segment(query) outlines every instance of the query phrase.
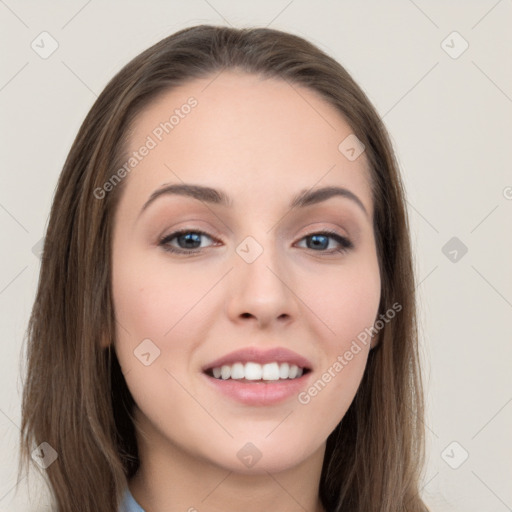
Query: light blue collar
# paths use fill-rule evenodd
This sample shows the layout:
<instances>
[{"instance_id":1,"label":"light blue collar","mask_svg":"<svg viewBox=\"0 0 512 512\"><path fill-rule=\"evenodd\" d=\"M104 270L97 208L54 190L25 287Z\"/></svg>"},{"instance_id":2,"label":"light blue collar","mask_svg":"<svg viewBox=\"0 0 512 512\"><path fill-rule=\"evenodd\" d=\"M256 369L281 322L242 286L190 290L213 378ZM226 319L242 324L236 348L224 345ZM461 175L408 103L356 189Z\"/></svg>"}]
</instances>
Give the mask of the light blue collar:
<instances>
[{"instance_id":1,"label":"light blue collar","mask_svg":"<svg viewBox=\"0 0 512 512\"><path fill-rule=\"evenodd\" d=\"M138 504L132 495L127 485L120 507L118 512L145 512L143 508Z\"/></svg>"}]
</instances>

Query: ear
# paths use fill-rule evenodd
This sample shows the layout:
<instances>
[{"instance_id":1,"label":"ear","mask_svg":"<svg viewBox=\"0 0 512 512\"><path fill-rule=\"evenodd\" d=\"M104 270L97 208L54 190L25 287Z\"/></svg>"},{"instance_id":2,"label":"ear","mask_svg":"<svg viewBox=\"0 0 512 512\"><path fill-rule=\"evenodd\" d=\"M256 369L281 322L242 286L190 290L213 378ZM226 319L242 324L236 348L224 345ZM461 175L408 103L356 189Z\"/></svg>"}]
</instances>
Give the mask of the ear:
<instances>
[{"instance_id":1,"label":"ear","mask_svg":"<svg viewBox=\"0 0 512 512\"><path fill-rule=\"evenodd\" d=\"M381 332L378 333L378 334L373 337L372 338L370 345L370 350L374 349L376 347L380 344Z\"/></svg>"},{"instance_id":2,"label":"ear","mask_svg":"<svg viewBox=\"0 0 512 512\"><path fill-rule=\"evenodd\" d=\"M111 340L109 336L108 337L106 333L104 333L101 335L100 346L103 350L104 349L108 348L111 344Z\"/></svg>"}]
</instances>

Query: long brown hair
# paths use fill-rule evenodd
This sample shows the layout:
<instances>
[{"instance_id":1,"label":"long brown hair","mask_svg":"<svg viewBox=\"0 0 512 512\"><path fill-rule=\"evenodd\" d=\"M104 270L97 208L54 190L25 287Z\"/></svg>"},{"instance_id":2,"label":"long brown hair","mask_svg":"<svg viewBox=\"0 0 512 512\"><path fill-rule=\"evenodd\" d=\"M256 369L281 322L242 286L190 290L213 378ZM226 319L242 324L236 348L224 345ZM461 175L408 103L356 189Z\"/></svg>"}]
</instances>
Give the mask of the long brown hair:
<instances>
[{"instance_id":1,"label":"long brown hair","mask_svg":"<svg viewBox=\"0 0 512 512\"><path fill-rule=\"evenodd\" d=\"M59 512L116 512L125 486L138 467L138 453L132 417L133 402L111 344L105 349L100 341L113 340L117 329L112 303L111 278L111 239L114 215L123 185L122 181L100 200L94 192L106 184L126 159L128 133L136 117L158 95L196 78L214 77L226 68L276 78L316 91L343 115L364 147L370 167L374 212L374 227L382 284L379 314L389 310L395 302L401 305L400 313L380 331L379 345L371 351L361 384L347 413L328 438L320 484L320 496L326 511L391 512L418 512L427 510L418 492L424 455L423 396L419 362L414 277L404 190L391 144L383 123L363 91L340 64L303 38L284 32L265 28L238 29L203 25L184 29L164 39L134 58L109 82L88 113L71 148L58 182L46 234L37 293L27 332L27 372L22 398L21 466L29 465L33 448L46 441L59 456L45 471Z\"/></svg>"}]
</instances>

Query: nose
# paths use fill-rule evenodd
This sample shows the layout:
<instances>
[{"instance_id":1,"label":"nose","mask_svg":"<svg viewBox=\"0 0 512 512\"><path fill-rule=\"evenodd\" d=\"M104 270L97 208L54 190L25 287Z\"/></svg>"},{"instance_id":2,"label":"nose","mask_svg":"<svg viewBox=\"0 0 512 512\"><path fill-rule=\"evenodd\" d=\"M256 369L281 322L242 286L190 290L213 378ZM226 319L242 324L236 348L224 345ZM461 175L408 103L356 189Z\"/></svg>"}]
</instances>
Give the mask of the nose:
<instances>
[{"instance_id":1,"label":"nose","mask_svg":"<svg viewBox=\"0 0 512 512\"><path fill-rule=\"evenodd\" d=\"M275 323L280 325L290 323L297 317L299 300L294 289L294 284L290 266L285 264L283 252L271 247L270 243L263 247L263 251L254 261L250 262L235 254L235 268L230 272L227 308L228 315L234 323L252 322L260 328L265 328Z\"/></svg>"}]
</instances>

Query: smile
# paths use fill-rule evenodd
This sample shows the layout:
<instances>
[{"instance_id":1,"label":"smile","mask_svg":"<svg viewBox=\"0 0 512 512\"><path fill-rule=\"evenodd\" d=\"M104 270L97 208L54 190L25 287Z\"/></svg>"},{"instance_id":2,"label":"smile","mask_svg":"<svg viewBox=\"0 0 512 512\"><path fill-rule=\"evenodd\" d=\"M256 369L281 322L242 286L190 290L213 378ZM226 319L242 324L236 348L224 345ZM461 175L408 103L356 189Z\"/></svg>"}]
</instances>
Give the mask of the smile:
<instances>
[{"instance_id":1,"label":"smile","mask_svg":"<svg viewBox=\"0 0 512 512\"><path fill-rule=\"evenodd\" d=\"M265 364L261 364L254 362L248 362L246 363L238 362L231 365L222 365L211 369L206 373L218 380L227 380L229 379L247 381L275 381L300 378L305 373L309 371L307 368L300 367L294 364L283 362L285 363L272 362Z\"/></svg>"}]
</instances>

